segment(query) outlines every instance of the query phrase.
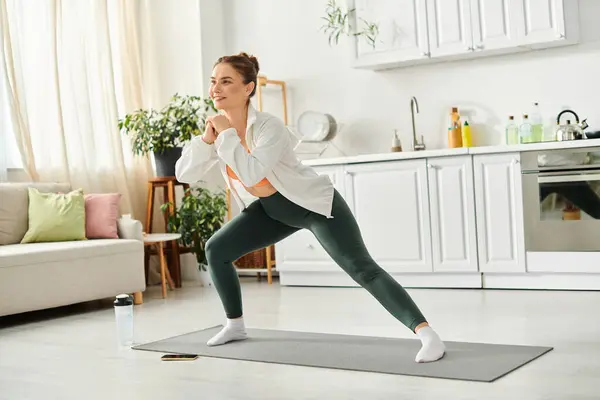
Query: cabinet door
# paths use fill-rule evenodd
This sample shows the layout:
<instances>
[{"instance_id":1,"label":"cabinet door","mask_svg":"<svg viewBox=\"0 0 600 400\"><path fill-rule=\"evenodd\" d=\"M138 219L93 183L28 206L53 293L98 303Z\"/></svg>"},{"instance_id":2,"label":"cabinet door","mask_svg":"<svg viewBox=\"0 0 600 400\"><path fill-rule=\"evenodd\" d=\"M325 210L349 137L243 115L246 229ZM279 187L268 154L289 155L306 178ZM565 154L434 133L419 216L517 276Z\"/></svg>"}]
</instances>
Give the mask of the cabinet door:
<instances>
[{"instance_id":1,"label":"cabinet door","mask_svg":"<svg viewBox=\"0 0 600 400\"><path fill-rule=\"evenodd\" d=\"M470 9L470 0L427 0L427 10L429 34L430 51L431 57L465 54L473 51L473 44L472 29Z\"/></svg>"},{"instance_id":2,"label":"cabinet door","mask_svg":"<svg viewBox=\"0 0 600 400\"><path fill-rule=\"evenodd\" d=\"M356 218L369 253L383 268L391 272L432 272L430 226L428 205L426 160L422 159L393 162L353 165L346 166L346 198Z\"/></svg>"},{"instance_id":3,"label":"cabinet door","mask_svg":"<svg viewBox=\"0 0 600 400\"><path fill-rule=\"evenodd\" d=\"M428 174L431 223L433 270L437 272L474 272L478 271L477 254L477 239L475 223L475 206L473 180L473 168L471 156L463 156L459 157L428 159Z\"/></svg>"},{"instance_id":4,"label":"cabinet door","mask_svg":"<svg viewBox=\"0 0 600 400\"><path fill-rule=\"evenodd\" d=\"M518 47L519 3L522 0L470 0L471 6L471 18L473 29L473 40L475 51L500 49L514 47Z\"/></svg>"},{"instance_id":5,"label":"cabinet door","mask_svg":"<svg viewBox=\"0 0 600 400\"><path fill-rule=\"evenodd\" d=\"M521 175L519 165L520 153L506 153L508 154L475 155L473 159L474 164L475 186L476 220L478 243L479 265L481 272L526 272L523 220L523 208Z\"/></svg>"},{"instance_id":6,"label":"cabinet door","mask_svg":"<svg viewBox=\"0 0 600 400\"><path fill-rule=\"evenodd\" d=\"M519 13L518 33L520 45L526 45L565 40L567 35L565 24L567 15L565 13L566 9L563 0L517 0L517 4L516 8ZM574 3L567 6L569 11L573 10L576 5L577 1L567 0L568 3ZM574 29L573 37L568 39L576 39L576 29ZM574 20L573 27L577 25L578 21Z\"/></svg>"},{"instance_id":7,"label":"cabinet door","mask_svg":"<svg viewBox=\"0 0 600 400\"><path fill-rule=\"evenodd\" d=\"M286 238L276 245L277 268L281 271L290 270L335 270L338 268L331 258L312 233L309 230L303 229ZM336 166L317 166L313 167L316 172L321 175L328 175L334 186L343 197L344 191L343 166Z\"/></svg>"},{"instance_id":8,"label":"cabinet door","mask_svg":"<svg viewBox=\"0 0 600 400\"><path fill-rule=\"evenodd\" d=\"M339 165L317 166L312 167L318 175L327 175L330 179L334 187L339 191L342 196L344 195L344 191L343 166Z\"/></svg>"},{"instance_id":9,"label":"cabinet door","mask_svg":"<svg viewBox=\"0 0 600 400\"><path fill-rule=\"evenodd\" d=\"M375 63L380 64L426 58L429 52L427 26L426 5L425 0L355 0L356 9L353 23L357 32L363 31L366 22L371 23L377 23L379 31L375 41L375 46L371 45L363 36L356 37L356 52L358 63Z\"/></svg>"}]
</instances>

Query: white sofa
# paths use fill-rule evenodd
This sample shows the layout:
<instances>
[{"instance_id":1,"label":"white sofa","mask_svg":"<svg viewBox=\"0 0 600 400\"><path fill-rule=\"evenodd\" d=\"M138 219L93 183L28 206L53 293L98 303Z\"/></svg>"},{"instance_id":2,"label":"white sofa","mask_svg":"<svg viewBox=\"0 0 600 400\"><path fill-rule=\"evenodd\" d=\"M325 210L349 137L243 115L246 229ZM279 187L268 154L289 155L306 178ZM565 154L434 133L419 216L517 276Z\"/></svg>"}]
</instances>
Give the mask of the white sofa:
<instances>
[{"instance_id":1,"label":"white sofa","mask_svg":"<svg viewBox=\"0 0 600 400\"><path fill-rule=\"evenodd\" d=\"M131 219L120 218L118 223L119 239L95 239L76 241L19 244L28 229L28 187L34 187L43 192L67 192L72 189L67 184L43 183L0 183L0 316L32 311L110 297L123 293L134 294L137 305L143 301L141 293L145 290L144 249L142 232Z\"/></svg>"}]
</instances>

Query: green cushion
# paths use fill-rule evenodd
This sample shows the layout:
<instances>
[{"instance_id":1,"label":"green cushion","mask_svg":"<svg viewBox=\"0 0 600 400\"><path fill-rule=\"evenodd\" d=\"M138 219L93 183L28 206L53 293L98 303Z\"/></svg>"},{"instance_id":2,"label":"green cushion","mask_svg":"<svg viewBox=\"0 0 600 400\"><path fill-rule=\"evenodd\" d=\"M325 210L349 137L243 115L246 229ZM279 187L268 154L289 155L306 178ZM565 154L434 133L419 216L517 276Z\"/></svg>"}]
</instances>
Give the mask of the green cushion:
<instances>
[{"instance_id":1,"label":"green cushion","mask_svg":"<svg viewBox=\"0 0 600 400\"><path fill-rule=\"evenodd\" d=\"M85 240L85 203L82 189L75 190L66 194L56 193L43 193L36 189L30 187L28 190L29 201L28 214L28 230L20 243L45 242L52 242L78 240Z\"/></svg>"}]
</instances>

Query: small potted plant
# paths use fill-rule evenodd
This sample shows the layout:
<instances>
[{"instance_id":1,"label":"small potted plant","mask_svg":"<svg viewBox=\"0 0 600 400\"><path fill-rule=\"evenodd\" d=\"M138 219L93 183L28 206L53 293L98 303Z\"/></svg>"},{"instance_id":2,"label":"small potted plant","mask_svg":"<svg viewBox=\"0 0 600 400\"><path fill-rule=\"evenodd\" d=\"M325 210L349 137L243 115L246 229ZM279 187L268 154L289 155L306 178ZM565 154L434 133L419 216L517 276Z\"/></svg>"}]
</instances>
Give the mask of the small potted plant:
<instances>
[{"instance_id":1,"label":"small potted plant","mask_svg":"<svg viewBox=\"0 0 600 400\"><path fill-rule=\"evenodd\" d=\"M211 99L204 99L198 96L183 96L176 93L164 108L159 111L152 109L140 109L124 116L118 123L119 129L122 133L131 136L132 150L135 155L145 155L152 153L155 160L157 176L175 176L175 164L181 155L182 146L194 136L201 134L204 130L206 119L210 112L217 113Z\"/></svg>"},{"instance_id":2,"label":"small potted plant","mask_svg":"<svg viewBox=\"0 0 600 400\"><path fill-rule=\"evenodd\" d=\"M169 215L167 228L169 232L181 234L180 243L191 248L197 259L201 281L210 284L210 276L207 269L208 264L205 251L206 242L219 230L224 223L227 210L225 193L221 191L214 193L205 188L198 187L186 189L182 200L181 205ZM161 205L161 212L168 212L172 204L168 202Z\"/></svg>"}]
</instances>

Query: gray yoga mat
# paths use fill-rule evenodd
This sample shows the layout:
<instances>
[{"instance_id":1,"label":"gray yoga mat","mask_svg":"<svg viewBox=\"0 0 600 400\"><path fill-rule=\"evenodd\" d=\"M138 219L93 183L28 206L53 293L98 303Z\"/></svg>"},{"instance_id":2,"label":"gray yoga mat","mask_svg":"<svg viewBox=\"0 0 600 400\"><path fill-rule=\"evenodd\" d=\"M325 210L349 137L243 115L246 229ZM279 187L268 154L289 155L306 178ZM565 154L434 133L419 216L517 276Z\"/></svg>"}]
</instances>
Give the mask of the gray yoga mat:
<instances>
[{"instance_id":1,"label":"gray yoga mat","mask_svg":"<svg viewBox=\"0 0 600 400\"><path fill-rule=\"evenodd\" d=\"M247 329L249 339L220 346L208 347L205 342L223 327L217 326L133 347L132 349L181 354L196 354L200 356L250 361L382 373L476 381L491 382L550 351L553 347L547 347L458 342L445 342L447 351L442 359L433 363L417 363L413 360L420 347L420 341L416 339L404 339L360 336L260 329Z\"/></svg>"}]
</instances>

